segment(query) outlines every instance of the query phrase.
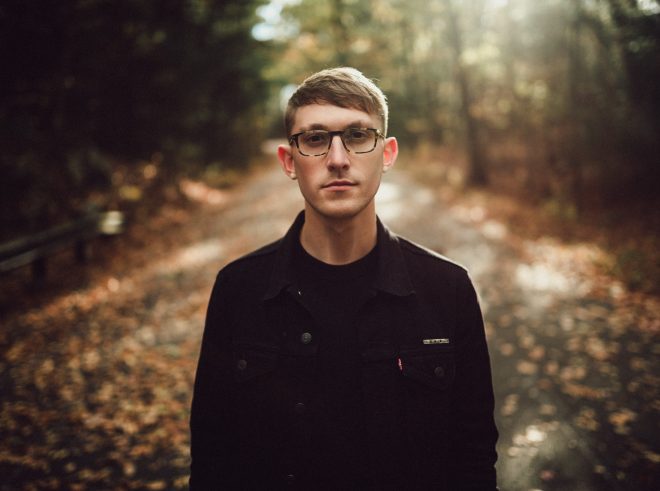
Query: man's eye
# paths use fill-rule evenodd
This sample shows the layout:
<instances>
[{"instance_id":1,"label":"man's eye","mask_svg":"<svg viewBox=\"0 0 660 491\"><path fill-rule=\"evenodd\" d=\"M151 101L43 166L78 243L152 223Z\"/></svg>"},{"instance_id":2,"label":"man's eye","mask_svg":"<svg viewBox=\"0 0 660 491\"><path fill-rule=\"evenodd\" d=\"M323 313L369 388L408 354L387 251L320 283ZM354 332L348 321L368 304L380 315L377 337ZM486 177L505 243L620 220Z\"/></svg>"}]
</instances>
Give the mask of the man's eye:
<instances>
[{"instance_id":1,"label":"man's eye","mask_svg":"<svg viewBox=\"0 0 660 491\"><path fill-rule=\"evenodd\" d=\"M366 139L370 136L369 135L368 131L361 129L348 129L347 134L349 139L354 141L358 141Z\"/></svg>"},{"instance_id":2,"label":"man's eye","mask_svg":"<svg viewBox=\"0 0 660 491\"><path fill-rule=\"evenodd\" d=\"M304 144L308 145L319 146L327 143L327 135L323 133L311 133L302 135L303 140Z\"/></svg>"}]
</instances>

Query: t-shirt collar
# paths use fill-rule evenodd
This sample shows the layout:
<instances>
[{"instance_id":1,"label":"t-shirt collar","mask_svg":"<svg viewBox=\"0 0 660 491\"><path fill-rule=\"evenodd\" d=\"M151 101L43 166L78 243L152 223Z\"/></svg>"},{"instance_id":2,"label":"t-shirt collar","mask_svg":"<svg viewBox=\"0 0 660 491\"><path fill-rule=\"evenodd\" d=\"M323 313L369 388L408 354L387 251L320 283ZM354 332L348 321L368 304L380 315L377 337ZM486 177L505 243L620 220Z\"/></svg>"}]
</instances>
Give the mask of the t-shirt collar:
<instances>
[{"instance_id":1,"label":"t-shirt collar","mask_svg":"<svg viewBox=\"0 0 660 491\"><path fill-rule=\"evenodd\" d=\"M377 219L378 270L373 285L375 289L396 296L406 296L414 293L407 267L401 249L398 237L392 233L381 221ZM295 270L293 262L294 251L304 222L304 211L301 211L281 241L277 250L275 261L268 287L263 299L268 300L277 297L282 290L291 287L295 287Z\"/></svg>"}]
</instances>

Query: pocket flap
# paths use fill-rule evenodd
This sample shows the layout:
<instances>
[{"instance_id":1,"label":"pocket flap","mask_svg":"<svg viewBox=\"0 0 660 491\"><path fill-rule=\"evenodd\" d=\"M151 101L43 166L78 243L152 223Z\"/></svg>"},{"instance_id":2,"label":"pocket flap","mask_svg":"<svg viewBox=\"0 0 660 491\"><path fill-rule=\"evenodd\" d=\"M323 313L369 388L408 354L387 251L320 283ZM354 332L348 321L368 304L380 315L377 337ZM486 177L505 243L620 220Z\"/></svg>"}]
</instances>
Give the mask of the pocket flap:
<instances>
[{"instance_id":1,"label":"pocket flap","mask_svg":"<svg viewBox=\"0 0 660 491\"><path fill-rule=\"evenodd\" d=\"M428 349L416 349L414 350L402 350L400 353L400 367L403 375L432 388L440 389L444 389L450 386L454 379L455 375L455 363L453 353L444 350Z\"/></svg>"},{"instance_id":2,"label":"pocket flap","mask_svg":"<svg viewBox=\"0 0 660 491\"><path fill-rule=\"evenodd\" d=\"M234 347L233 359L234 363L234 377L237 382L244 382L271 372L277 368L278 362L278 353L268 349L251 346L244 346L238 345Z\"/></svg>"}]
</instances>

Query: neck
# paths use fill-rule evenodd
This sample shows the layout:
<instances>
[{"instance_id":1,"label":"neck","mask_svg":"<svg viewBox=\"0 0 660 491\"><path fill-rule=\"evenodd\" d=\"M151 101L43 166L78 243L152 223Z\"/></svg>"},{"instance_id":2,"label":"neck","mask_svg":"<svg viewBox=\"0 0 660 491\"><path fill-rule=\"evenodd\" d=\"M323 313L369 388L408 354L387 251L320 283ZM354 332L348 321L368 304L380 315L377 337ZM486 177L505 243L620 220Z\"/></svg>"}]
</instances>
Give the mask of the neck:
<instances>
[{"instance_id":1,"label":"neck","mask_svg":"<svg viewBox=\"0 0 660 491\"><path fill-rule=\"evenodd\" d=\"M354 217L348 218L329 219L321 216L309 207L306 207L305 216L305 222L302 229L300 238L302 246L308 254L325 263L333 265L348 264L362 258L370 252L376 244L376 215L373 207Z\"/></svg>"}]
</instances>

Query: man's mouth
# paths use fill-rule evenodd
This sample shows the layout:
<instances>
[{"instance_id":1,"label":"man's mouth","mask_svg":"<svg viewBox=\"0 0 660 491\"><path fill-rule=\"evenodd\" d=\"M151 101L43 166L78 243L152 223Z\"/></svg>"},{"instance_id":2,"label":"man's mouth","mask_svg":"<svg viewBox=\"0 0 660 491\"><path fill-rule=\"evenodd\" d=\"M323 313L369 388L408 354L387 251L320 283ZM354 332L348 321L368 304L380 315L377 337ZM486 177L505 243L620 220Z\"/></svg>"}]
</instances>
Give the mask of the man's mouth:
<instances>
[{"instance_id":1,"label":"man's mouth","mask_svg":"<svg viewBox=\"0 0 660 491\"><path fill-rule=\"evenodd\" d=\"M322 188L327 189L329 188L334 189L345 189L356 185L356 183L352 181L343 179L341 180L334 180L323 185Z\"/></svg>"}]
</instances>

